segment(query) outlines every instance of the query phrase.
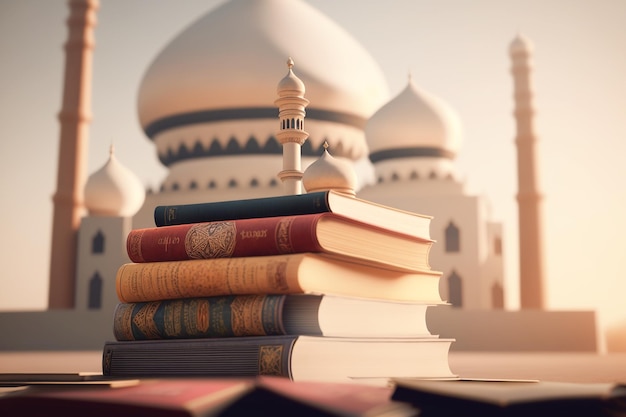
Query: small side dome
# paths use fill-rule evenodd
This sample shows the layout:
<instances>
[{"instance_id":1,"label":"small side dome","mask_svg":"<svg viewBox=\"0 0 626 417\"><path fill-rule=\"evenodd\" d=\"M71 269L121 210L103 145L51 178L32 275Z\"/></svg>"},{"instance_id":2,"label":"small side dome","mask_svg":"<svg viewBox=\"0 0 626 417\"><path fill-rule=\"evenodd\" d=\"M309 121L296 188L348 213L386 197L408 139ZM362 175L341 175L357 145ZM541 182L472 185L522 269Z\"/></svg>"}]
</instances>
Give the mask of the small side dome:
<instances>
[{"instance_id":1,"label":"small side dome","mask_svg":"<svg viewBox=\"0 0 626 417\"><path fill-rule=\"evenodd\" d=\"M305 86L303 82L294 74L292 69L294 65L294 61L290 57L287 62L288 69L288 73L279 83L277 87L277 92L279 97L292 96L304 97L305 91Z\"/></svg>"},{"instance_id":2,"label":"small side dome","mask_svg":"<svg viewBox=\"0 0 626 417\"><path fill-rule=\"evenodd\" d=\"M366 138L370 151L370 158L374 163L380 158L387 158L393 156L441 156L451 159L455 157L461 145L461 131L460 122L456 113L448 104L439 98L417 87L410 76L406 88L394 98L376 112L369 120L365 129Z\"/></svg>"},{"instance_id":3,"label":"small side dome","mask_svg":"<svg viewBox=\"0 0 626 417\"><path fill-rule=\"evenodd\" d=\"M105 165L90 176L87 181L85 188L85 205L88 210L90 215L103 216L129 217L134 215L141 207L145 199L145 191L143 186L137 176L118 161L114 154L113 146L111 146L109 159Z\"/></svg>"},{"instance_id":4,"label":"small side dome","mask_svg":"<svg viewBox=\"0 0 626 417\"><path fill-rule=\"evenodd\" d=\"M510 55L527 54L532 53L533 49L533 44L529 39L519 33L510 44L509 51Z\"/></svg>"},{"instance_id":5,"label":"small side dome","mask_svg":"<svg viewBox=\"0 0 626 417\"><path fill-rule=\"evenodd\" d=\"M304 188L307 192L312 192L330 190L341 192L352 196L356 196L357 177L352 165L346 161L334 158L328 151L328 143L324 144L325 149L322 155L318 160L314 162L304 171L302 180Z\"/></svg>"}]
</instances>

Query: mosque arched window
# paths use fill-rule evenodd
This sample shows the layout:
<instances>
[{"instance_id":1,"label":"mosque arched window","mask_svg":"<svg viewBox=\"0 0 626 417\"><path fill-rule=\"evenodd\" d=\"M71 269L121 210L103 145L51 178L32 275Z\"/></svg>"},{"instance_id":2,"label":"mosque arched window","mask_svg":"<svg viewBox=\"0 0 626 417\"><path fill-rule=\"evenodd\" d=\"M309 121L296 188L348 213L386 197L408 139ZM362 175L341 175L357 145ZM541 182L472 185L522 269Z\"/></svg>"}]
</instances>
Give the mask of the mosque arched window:
<instances>
[{"instance_id":1,"label":"mosque arched window","mask_svg":"<svg viewBox=\"0 0 626 417\"><path fill-rule=\"evenodd\" d=\"M399 179L399 175L395 172L394 172L391 177L391 180L394 181L398 181Z\"/></svg>"},{"instance_id":2,"label":"mosque arched window","mask_svg":"<svg viewBox=\"0 0 626 417\"><path fill-rule=\"evenodd\" d=\"M454 252L460 252L460 231L458 227L451 221L448 225L445 230L445 249L447 253Z\"/></svg>"},{"instance_id":3,"label":"mosque arched window","mask_svg":"<svg viewBox=\"0 0 626 417\"><path fill-rule=\"evenodd\" d=\"M462 280L460 276L453 270L451 274L448 278L448 295L449 293L448 302L454 307L462 307L462 290L463 292L462 284Z\"/></svg>"},{"instance_id":4,"label":"mosque arched window","mask_svg":"<svg viewBox=\"0 0 626 417\"><path fill-rule=\"evenodd\" d=\"M190 183L189 188L193 190L193 189L197 189L198 187L198 185L196 181L194 180L193 179Z\"/></svg>"},{"instance_id":5,"label":"mosque arched window","mask_svg":"<svg viewBox=\"0 0 626 417\"><path fill-rule=\"evenodd\" d=\"M278 185L278 181L275 179L270 180L270 184L269 182L270 187L276 187Z\"/></svg>"},{"instance_id":6,"label":"mosque arched window","mask_svg":"<svg viewBox=\"0 0 626 417\"><path fill-rule=\"evenodd\" d=\"M257 179L255 178L253 178L250 182L250 187L258 187L259 183Z\"/></svg>"},{"instance_id":7,"label":"mosque arched window","mask_svg":"<svg viewBox=\"0 0 626 417\"><path fill-rule=\"evenodd\" d=\"M432 179L436 179L437 177L437 173L435 171L431 171L429 175L429 178Z\"/></svg>"},{"instance_id":8,"label":"mosque arched window","mask_svg":"<svg viewBox=\"0 0 626 417\"><path fill-rule=\"evenodd\" d=\"M103 281L99 273L96 271L89 281L88 290L88 309L100 309L102 304L102 285Z\"/></svg>"},{"instance_id":9,"label":"mosque arched window","mask_svg":"<svg viewBox=\"0 0 626 417\"><path fill-rule=\"evenodd\" d=\"M492 302L492 308L497 309L504 309L504 291L503 287L501 283L496 281L492 286L491 290Z\"/></svg>"},{"instance_id":10,"label":"mosque arched window","mask_svg":"<svg viewBox=\"0 0 626 417\"><path fill-rule=\"evenodd\" d=\"M213 180L211 180L208 185L209 190L210 189L213 189L217 187L217 185L215 181Z\"/></svg>"},{"instance_id":11,"label":"mosque arched window","mask_svg":"<svg viewBox=\"0 0 626 417\"><path fill-rule=\"evenodd\" d=\"M502 240L500 236L496 236L494 239L494 254L498 255L502 255Z\"/></svg>"},{"instance_id":12,"label":"mosque arched window","mask_svg":"<svg viewBox=\"0 0 626 417\"><path fill-rule=\"evenodd\" d=\"M231 179L228 183L228 187L231 188L236 188L238 185L237 181L235 180L237 179Z\"/></svg>"},{"instance_id":13,"label":"mosque arched window","mask_svg":"<svg viewBox=\"0 0 626 417\"><path fill-rule=\"evenodd\" d=\"M104 235L101 230L98 230L92 240L92 254L99 254L104 253L104 249L105 239Z\"/></svg>"},{"instance_id":14,"label":"mosque arched window","mask_svg":"<svg viewBox=\"0 0 626 417\"><path fill-rule=\"evenodd\" d=\"M175 181L172 185L171 189L174 191L180 190L179 189L179 184L176 182Z\"/></svg>"},{"instance_id":15,"label":"mosque arched window","mask_svg":"<svg viewBox=\"0 0 626 417\"><path fill-rule=\"evenodd\" d=\"M410 175L410 179L413 180L419 179L419 176L417 171L412 171Z\"/></svg>"}]
</instances>

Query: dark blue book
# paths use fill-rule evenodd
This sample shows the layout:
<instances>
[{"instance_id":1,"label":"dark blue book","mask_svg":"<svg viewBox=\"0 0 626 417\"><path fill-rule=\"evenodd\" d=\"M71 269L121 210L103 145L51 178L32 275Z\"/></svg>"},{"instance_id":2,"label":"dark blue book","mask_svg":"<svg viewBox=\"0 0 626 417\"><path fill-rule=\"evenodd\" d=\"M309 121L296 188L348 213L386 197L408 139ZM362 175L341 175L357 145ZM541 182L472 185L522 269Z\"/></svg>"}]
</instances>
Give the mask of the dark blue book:
<instances>
[{"instance_id":1,"label":"dark blue book","mask_svg":"<svg viewBox=\"0 0 626 417\"><path fill-rule=\"evenodd\" d=\"M431 216L414 213L379 204L330 190L297 195L288 195L271 197L163 206L157 206L154 211L155 226L159 227L164 226L241 219L297 215L330 212L362 222L396 232L424 239L430 239L430 230Z\"/></svg>"},{"instance_id":2,"label":"dark blue book","mask_svg":"<svg viewBox=\"0 0 626 417\"><path fill-rule=\"evenodd\" d=\"M449 349L453 340L434 337L416 338L379 338L333 337L293 335L270 336L124 341L106 341L103 351L103 375L111 377L155 378L166 377L235 377L280 376L296 381L339 382L357 382L386 386L391 378L397 377L451 379L457 377L450 370L448 359Z\"/></svg>"}]
</instances>

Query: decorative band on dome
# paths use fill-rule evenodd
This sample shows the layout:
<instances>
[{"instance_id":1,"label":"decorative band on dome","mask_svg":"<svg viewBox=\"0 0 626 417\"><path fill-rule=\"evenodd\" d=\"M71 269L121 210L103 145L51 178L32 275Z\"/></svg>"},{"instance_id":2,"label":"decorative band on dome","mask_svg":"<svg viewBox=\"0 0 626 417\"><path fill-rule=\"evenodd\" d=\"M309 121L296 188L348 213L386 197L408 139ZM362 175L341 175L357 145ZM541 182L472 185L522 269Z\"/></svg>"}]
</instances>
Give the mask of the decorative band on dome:
<instances>
[{"instance_id":1,"label":"decorative band on dome","mask_svg":"<svg viewBox=\"0 0 626 417\"><path fill-rule=\"evenodd\" d=\"M372 163L374 163L390 159L395 159L411 157L440 157L450 159L454 159L455 154L451 151L440 148L432 147L411 147L407 148L403 148L387 149L374 152L370 154L369 158Z\"/></svg>"},{"instance_id":2,"label":"decorative band on dome","mask_svg":"<svg viewBox=\"0 0 626 417\"><path fill-rule=\"evenodd\" d=\"M210 110L192 112L174 115L162 118L155 121L146 126L144 130L147 136L152 139L159 133L170 129L188 125L229 120L270 119L276 119L278 115L278 110L274 107L252 107L248 108L241 108ZM367 119L356 115L340 112L311 108L307 108L306 113L307 120L315 120L339 123L349 125L360 129L364 129Z\"/></svg>"},{"instance_id":3,"label":"decorative band on dome","mask_svg":"<svg viewBox=\"0 0 626 417\"><path fill-rule=\"evenodd\" d=\"M243 146L237 138L231 138L225 146L222 146L218 140L213 140L210 145L206 147L198 142L192 147L188 148L185 144L181 144L176 151L168 149L167 153L159 155L159 159L166 167L185 160L229 156L256 155L282 155L282 146L274 136L270 136L265 142L261 142L254 137L249 137ZM324 152L324 145L322 144L314 149L309 139L302 146L301 150L302 156L313 157L317 157ZM346 156L346 151L341 143L335 148L338 156Z\"/></svg>"}]
</instances>

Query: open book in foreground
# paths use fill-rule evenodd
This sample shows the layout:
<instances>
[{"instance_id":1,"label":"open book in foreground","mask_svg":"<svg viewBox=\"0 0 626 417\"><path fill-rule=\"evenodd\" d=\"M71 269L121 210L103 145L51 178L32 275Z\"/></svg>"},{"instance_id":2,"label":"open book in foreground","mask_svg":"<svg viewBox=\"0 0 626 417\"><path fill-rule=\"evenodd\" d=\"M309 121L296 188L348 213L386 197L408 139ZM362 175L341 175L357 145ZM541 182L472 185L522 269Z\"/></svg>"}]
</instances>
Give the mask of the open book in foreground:
<instances>
[{"instance_id":1,"label":"open book in foreground","mask_svg":"<svg viewBox=\"0 0 626 417\"><path fill-rule=\"evenodd\" d=\"M131 384L84 385L94 380L70 383L65 379L61 382L50 379L46 385L41 379L37 385L29 384L22 389L5 395L0 395L0 415L17 417L26 416L75 416L106 417L113 416L154 417L231 416L254 415L281 416L414 416L417 412L412 406L390 400L391 389L384 387L375 387L351 384L325 384L309 382L294 383L285 378L271 377L258 378L188 379L148 379L115 382L135 382Z\"/></svg>"},{"instance_id":2,"label":"open book in foreground","mask_svg":"<svg viewBox=\"0 0 626 417\"><path fill-rule=\"evenodd\" d=\"M567 416L626 416L626 385L607 383L576 383L541 381L478 380L464 379L445 381L427 381L397 377L392 398L397 401L409 402L421 410L421 417L436 416Z\"/></svg>"}]
</instances>

